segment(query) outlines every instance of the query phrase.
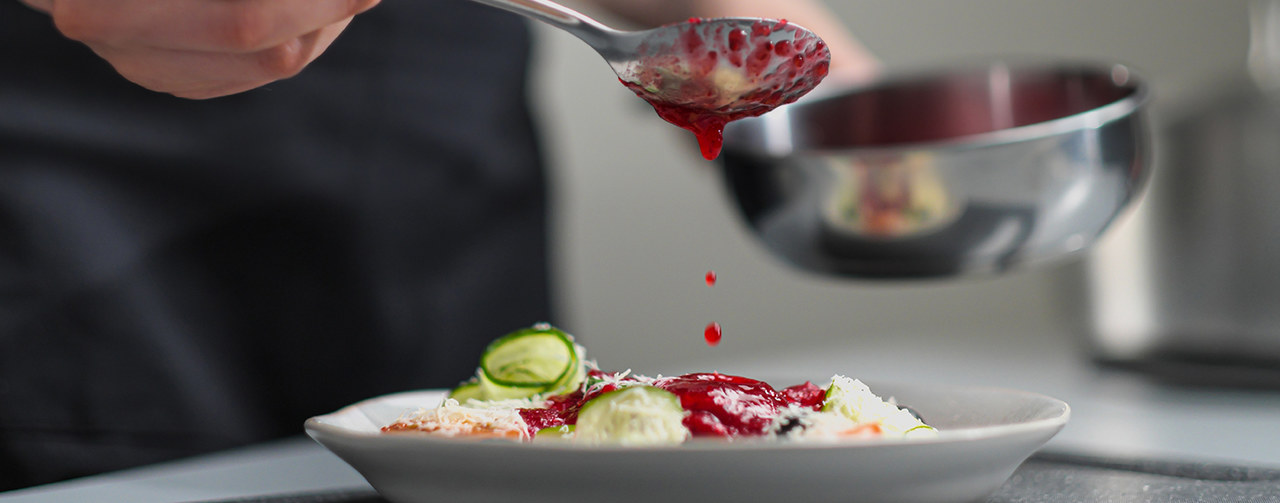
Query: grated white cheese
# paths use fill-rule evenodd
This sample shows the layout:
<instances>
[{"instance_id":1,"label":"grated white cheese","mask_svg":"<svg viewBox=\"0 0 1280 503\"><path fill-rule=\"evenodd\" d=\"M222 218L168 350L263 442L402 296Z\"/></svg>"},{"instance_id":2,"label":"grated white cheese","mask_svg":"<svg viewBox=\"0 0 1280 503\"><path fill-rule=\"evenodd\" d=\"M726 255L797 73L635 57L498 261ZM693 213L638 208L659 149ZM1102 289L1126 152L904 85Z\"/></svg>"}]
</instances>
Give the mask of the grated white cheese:
<instances>
[{"instance_id":1,"label":"grated white cheese","mask_svg":"<svg viewBox=\"0 0 1280 503\"><path fill-rule=\"evenodd\" d=\"M507 400L495 402L488 402L469 400L467 406L463 406L455 399L446 399L439 407L419 410L403 417L389 428L395 431L421 431L446 436L487 436L506 437L523 440L528 438L528 426L517 409L523 405L500 404L504 402L516 402L527 405L528 400ZM485 406L475 408L472 404ZM500 405L488 406L496 403Z\"/></svg>"},{"instance_id":2,"label":"grated white cheese","mask_svg":"<svg viewBox=\"0 0 1280 503\"><path fill-rule=\"evenodd\" d=\"M905 410L901 409L894 403L883 400L872 392L867 385L858 380L835 374L827 388L832 390L828 397L825 409L839 414L857 423L878 423L888 437L901 436L913 429L926 425ZM914 435L922 430L914 430Z\"/></svg>"}]
</instances>

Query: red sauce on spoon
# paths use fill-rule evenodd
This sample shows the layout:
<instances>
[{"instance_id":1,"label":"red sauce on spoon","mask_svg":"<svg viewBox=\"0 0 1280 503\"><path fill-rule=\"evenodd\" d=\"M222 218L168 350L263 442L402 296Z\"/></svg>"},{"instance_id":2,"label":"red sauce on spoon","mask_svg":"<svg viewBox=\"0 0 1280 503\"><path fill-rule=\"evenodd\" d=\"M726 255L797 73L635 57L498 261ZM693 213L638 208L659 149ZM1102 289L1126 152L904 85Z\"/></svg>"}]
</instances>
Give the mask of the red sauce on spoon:
<instances>
[{"instance_id":1,"label":"red sauce on spoon","mask_svg":"<svg viewBox=\"0 0 1280 503\"><path fill-rule=\"evenodd\" d=\"M622 80L623 84L651 104L661 118L696 134L703 157L709 160L717 158L723 145L723 128L731 121L760 115L784 104L794 101L818 84L829 73L829 51L821 39L782 20L777 23L760 21L751 26L750 32L693 19L685 27L672 47L641 59L633 81Z\"/></svg>"}]
</instances>

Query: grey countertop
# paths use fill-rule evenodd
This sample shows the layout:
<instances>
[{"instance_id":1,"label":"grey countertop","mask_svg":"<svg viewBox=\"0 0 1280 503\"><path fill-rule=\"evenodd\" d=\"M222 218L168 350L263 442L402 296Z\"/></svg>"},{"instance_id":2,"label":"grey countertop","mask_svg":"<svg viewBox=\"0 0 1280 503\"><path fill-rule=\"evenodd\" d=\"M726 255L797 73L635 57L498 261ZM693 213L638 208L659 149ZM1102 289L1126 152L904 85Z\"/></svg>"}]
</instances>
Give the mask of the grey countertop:
<instances>
[{"instance_id":1,"label":"grey countertop","mask_svg":"<svg viewBox=\"0 0 1280 503\"><path fill-rule=\"evenodd\" d=\"M323 492L344 489L369 487L362 477L352 468L308 438L298 438L153 466L111 473L0 494L0 501L11 503L97 502L170 503L248 497L258 495L300 492Z\"/></svg>"},{"instance_id":2,"label":"grey countertop","mask_svg":"<svg viewBox=\"0 0 1280 503\"><path fill-rule=\"evenodd\" d=\"M163 465L103 475L0 495L3 503L49 503L73 501L156 503L385 503L356 472L309 440L299 438ZM989 497L985 503L1161 502L1280 502L1280 470L1225 465L1113 459L1041 452L1022 465L1006 484Z\"/></svg>"},{"instance_id":3,"label":"grey countertop","mask_svg":"<svg viewBox=\"0 0 1280 503\"><path fill-rule=\"evenodd\" d=\"M696 368L676 361L671 367L682 370L717 370L767 378L772 382L824 379L834 372L864 378L874 387L876 380L1010 387L1042 393L1067 401L1073 409L1069 424L1045 449L1016 472L1007 485L992 496L991 502L1076 501L1280 501L1280 391L1171 386L1141 374L1103 368L1093 364L1065 339L1046 337L995 344L975 343L977 337L960 337L925 342L908 339L865 341L838 348L800 348L749 358L726 351L720 359L699 358ZM329 502L370 503L380 502L357 472L308 439L299 438L202 457L1 494L0 503L43 503L69 501L116 501L169 503L198 501Z\"/></svg>"}]
</instances>

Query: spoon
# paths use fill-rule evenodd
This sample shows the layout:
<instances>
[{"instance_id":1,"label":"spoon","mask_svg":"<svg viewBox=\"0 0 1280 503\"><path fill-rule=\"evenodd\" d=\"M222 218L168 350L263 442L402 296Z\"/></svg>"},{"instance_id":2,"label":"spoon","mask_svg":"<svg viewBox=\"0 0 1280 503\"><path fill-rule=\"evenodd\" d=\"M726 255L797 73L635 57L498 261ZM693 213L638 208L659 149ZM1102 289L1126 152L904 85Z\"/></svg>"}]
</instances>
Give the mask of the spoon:
<instances>
[{"instance_id":1,"label":"spoon","mask_svg":"<svg viewBox=\"0 0 1280 503\"><path fill-rule=\"evenodd\" d=\"M723 127L730 121L760 115L806 94L826 76L830 62L830 53L824 42L812 32L783 20L740 18L691 19L644 31L620 31L604 25L576 11L547 0L472 0L479 3L507 10L563 29L587 43L607 61L623 84L652 105L660 117L673 124L692 131L698 138L703 156L709 160L717 157L721 149Z\"/></svg>"}]
</instances>

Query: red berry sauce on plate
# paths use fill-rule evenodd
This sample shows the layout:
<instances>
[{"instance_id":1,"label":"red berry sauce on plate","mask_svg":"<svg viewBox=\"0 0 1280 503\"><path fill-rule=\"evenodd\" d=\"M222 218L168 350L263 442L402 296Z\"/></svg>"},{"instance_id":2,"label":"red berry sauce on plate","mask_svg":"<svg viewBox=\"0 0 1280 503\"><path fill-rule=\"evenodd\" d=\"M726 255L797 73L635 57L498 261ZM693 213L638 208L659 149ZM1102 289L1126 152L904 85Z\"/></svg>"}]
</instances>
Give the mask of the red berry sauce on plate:
<instances>
[{"instance_id":1,"label":"red berry sauce on plate","mask_svg":"<svg viewBox=\"0 0 1280 503\"><path fill-rule=\"evenodd\" d=\"M806 390L810 383L791 388L805 388L803 392L779 392L766 382L744 377L713 373L694 373L680 376L657 379L653 384L678 396L684 409L691 413L683 422L694 436L732 437L741 436L760 436L766 434L779 410L793 403L813 407L813 392Z\"/></svg>"}]
</instances>

